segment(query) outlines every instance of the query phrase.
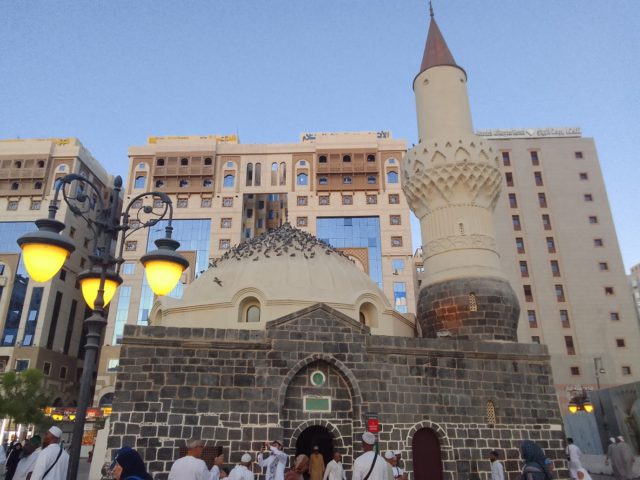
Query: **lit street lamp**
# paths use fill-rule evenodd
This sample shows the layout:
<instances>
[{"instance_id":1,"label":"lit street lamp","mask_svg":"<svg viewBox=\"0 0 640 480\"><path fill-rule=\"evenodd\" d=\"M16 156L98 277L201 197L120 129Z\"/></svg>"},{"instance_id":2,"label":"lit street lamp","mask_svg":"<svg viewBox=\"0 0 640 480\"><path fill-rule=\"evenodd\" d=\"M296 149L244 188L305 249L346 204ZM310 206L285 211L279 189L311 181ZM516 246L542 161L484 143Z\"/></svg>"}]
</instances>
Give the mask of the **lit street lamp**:
<instances>
[{"instance_id":1,"label":"lit street lamp","mask_svg":"<svg viewBox=\"0 0 640 480\"><path fill-rule=\"evenodd\" d=\"M80 273L78 279L84 299L94 313L83 322L87 330L84 361L70 451L70 460L67 480L76 480L87 408L89 404L94 367L103 330L107 322L104 309L114 295L122 280L119 273L125 241L134 231L153 226L166 217L168 221L165 230L165 237L154 241L158 249L148 253L141 258L149 285L156 295L166 295L176 286L182 273L190 264L176 251L181 244L171 238L173 208L171 199L163 192L147 192L134 197L120 215L120 192L122 188L121 176L116 177L106 205L102 198L102 193L96 185L81 175L69 174L57 180L54 197L50 203L48 218L35 221L38 231L24 235L16 241L23 252L25 266L30 277L37 282L47 282L56 275L75 248L72 240L62 233L66 225L55 219L58 207L60 193L72 213L84 219L93 235L94 248L89 256L90 268ZM120 240L120 248L117 258L112 253L112 242ZM153 199L153 206L143 206L144 197ZM136 221L130 221L131 211L136 210ZM92 190L91 194L86 194L86 189Z\"/></svg>"},{"instance_id":2,"label":"lit street lamp","mask_svg":"<svg viewBox=\"0 0 640 480\"><path fill-rule=\"evenodd\" d=\"M580 391L575 390L572 392L572 396L568 405L568 409L571 414L575 414L579 411L583 411L587 413L593 413L594 407L589 398L587 392L584 388Z\"/></svg>"}]
</instances>

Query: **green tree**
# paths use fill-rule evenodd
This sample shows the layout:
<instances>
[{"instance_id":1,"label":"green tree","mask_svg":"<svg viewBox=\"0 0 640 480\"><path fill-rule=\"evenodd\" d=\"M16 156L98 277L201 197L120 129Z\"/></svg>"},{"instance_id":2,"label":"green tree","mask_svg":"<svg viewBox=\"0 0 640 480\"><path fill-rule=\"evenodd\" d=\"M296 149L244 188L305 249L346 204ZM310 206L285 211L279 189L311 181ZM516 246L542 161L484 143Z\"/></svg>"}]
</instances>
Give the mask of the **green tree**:
<instances>
[{"instance_id":1,"label":"green tree","mask_svg":"<svg viewBox=\"0 0 640 480\"><path fill-rule=\"evenodd\" d=\"M7 372L1 375L0 380L0 418L12 418L17 424L34 424L42 429L51 424L51 420L45 415L43 410L49 403L51 399L50 393L43 384L44 376L43 371L36 369L27 369L21 372Z\"/></svg>"}]
</instances>

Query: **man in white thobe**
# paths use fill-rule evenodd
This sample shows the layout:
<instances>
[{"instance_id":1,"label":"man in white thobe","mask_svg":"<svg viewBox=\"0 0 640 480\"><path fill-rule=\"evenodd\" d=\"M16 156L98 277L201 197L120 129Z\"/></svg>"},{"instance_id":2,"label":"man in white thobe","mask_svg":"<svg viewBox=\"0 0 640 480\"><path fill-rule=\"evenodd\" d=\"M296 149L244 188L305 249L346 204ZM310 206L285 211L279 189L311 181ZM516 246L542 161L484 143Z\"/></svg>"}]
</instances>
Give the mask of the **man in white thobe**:
<instances>
[{"instance_id":1,"label":"man in white thobe","mask_svg":"<svg viewBox=\"0 0 640 480\"><path fill-rule=\"evenodd\" d=\"M250 454L246 453L241 457L241 463L232 469L229 475L228 480L254 480L254 475L251 470L252 458Z\"/></svg>"},{"instance_id":2,"label":"man in white thobe","mask_svg":"<svg viewBox=\"0 0 640 480\"><path fill-rule=\"evenodd\" d=\"M567 438L566 456L569 462L569 469L570 475L573 480L578 480L577 471L581 468L583 468L581 462L582 453L579 447L573 443L573 438Z\"/></svg>"},{"instance_id":3,"label":"man in white thobe","mask_svg":"<svg viewBox=\"0 0 640 480\"><path fill-rule=\"evenodd\" d=\"M324 475L323 480L346 480L346 474L343 467L342 460L342 456L339 452L335 452L332 460L327 464Z\"/></svg>"},{"instance_id":4,"label":"man in white thobe","mask_svg":"<svg viewBox=\"0 0 640 480\"><path fill-rule=\"evenodd\" d=\"M622 436L618 436L618 442L616 445L616 451L619 462L619 469L621 476L624 480L629 480L634 478L633 470L633 466L635 459L633 451L629 444L626 442Z\"/></svg>"},{"instance_id":5,"label":"man in white thobe","mask_svg":"<svg viewBox=\"0 0 640 480\"><path fill-rule=\"evenodd\" d=\"M46 476L46 480L66 480L69 460L69 455L63 448L60 442L62 431L58 426L52 426L46 433L42 443L43 447L35 462L30 480L42 480Z\"/></svg>"},{"instance_id":6,"label":"man in white thobe","mask_svg":"<svg viewBox=\"0 0 640 480\"><path fill-rule=\"evenodd\" d=\"M22 456L17 465L13 478L13 480L27 480L29 475L33 472L36 460L41 450L41 438L39 435L35 435L28 441L23 450Z\"/></svg>"},{"instance_id":7,"label":"man in white thobe","mask_svg":"<svg viewBox=\"0 0 640 480\"><path fill-rule=\"evenodd\" d=\"M214 464L210 471L209 478L209 480L220 480L221 470L221 469L224 464L224 454L221 454L214 458Z\"/></svg>"},{"instance_id":8,"label":"man in white thobe","mask_svg":"<svg viewBox=\"0 0 640 480\"><path fill-rule=\"evenodd\" d=\"M491 472L491 480L505 480L504 471L504 467L502 463L498 460L499 456L499 452L495 450L490 452Z\"/></svg>"},{"instance_id":9,"label":"man in white thobe","mask_svg":"<svg viewBox=\"0 0 640 480\"><path fill-rule=\"evenodd\" d=\"M384 458L377 454L374 450L376 439L375 435L369 432L365 432L362 436L362 450L365 452L357 458L354 462L352 480L364 480L370 470L371 472L367 480L388 480L388 465Z\"/></svg>"},{"instance_id":10,"label":"man in white thobe","mask_svg":"<svg viewBox=\"0 0 640 480\"><path fill-rule=\"evenodd\" d=\"M265 480L284 480L284 472L288 458L288 457L282 450L282 444L278 441L273 441L270 448L271 454L266 458L264 458L263 454L259 453L257 457L257 463L262 468L266 468L265 476Z\"/></svg>"},{"instance_id":11,"label":"man in white thobe","mask_svg":"<svg viewBox=\"0 0 640 480\"><path fill-rule=\"evenodd\" d=\"M204 447L204 441L197 439L191 439L187 441L187 455L174 461L167 480L209 480L210 473L205 462L201 458Z\"/></svg>"}]
</instances>

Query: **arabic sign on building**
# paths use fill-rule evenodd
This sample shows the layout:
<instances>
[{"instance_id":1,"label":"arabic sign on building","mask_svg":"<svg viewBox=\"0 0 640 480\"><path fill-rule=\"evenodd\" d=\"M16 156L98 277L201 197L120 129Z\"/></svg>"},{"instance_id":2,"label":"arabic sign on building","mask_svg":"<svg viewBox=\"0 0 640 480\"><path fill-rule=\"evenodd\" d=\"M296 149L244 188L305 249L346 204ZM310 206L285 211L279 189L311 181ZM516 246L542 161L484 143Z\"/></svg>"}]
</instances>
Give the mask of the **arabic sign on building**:
<instances>
[{"instance_id":1,"label":"arabic sign on building","mask_svg":"<svg viewBox=\"0 0 640 480\"><path fill-rule=\"evenodd\" d=\"M301 142L313 142L322 139L330 139L335 138L339 140L342 140L349 137L354 138L362 137L363 138L391 139L391 131L380 131L376 132L370 131L364 131L362 132L307 132L301 134Z\"/></svg>"},{"instance_id":2,"label":"arabic sign on building","mask_svg":"<svg viewBox=\"0 0 640 480\"><path fill-rule=\"evenodd\" d=\"M480 130L476 131L476 135L492 139L511 138L534 138L557 137L581 137L581 127L563 127L561 128L534 128L512 129L500 129Z\"/></svg>"}]
</instances>

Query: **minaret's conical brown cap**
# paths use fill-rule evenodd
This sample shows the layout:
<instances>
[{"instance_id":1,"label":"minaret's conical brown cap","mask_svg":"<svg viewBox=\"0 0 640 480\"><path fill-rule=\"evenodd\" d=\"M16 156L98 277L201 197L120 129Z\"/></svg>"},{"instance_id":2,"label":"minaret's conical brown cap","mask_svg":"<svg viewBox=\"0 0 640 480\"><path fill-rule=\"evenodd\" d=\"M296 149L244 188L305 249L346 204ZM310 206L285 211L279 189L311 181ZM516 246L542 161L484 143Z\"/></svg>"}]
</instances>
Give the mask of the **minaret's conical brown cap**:
<instances>
[{"instance_id":1,"label":"minaret's conical brown cap","mask_svg":"<svg viewBox=\"0 0 640 480\"><path fill-rule=\"evenodd\" d=\"M431 67L445 65L454 66L460 68L456 63L448 47L433 15L433 11L431 8L431 19L422 61L419 74Z\"/></svg>"}]
</instances>

